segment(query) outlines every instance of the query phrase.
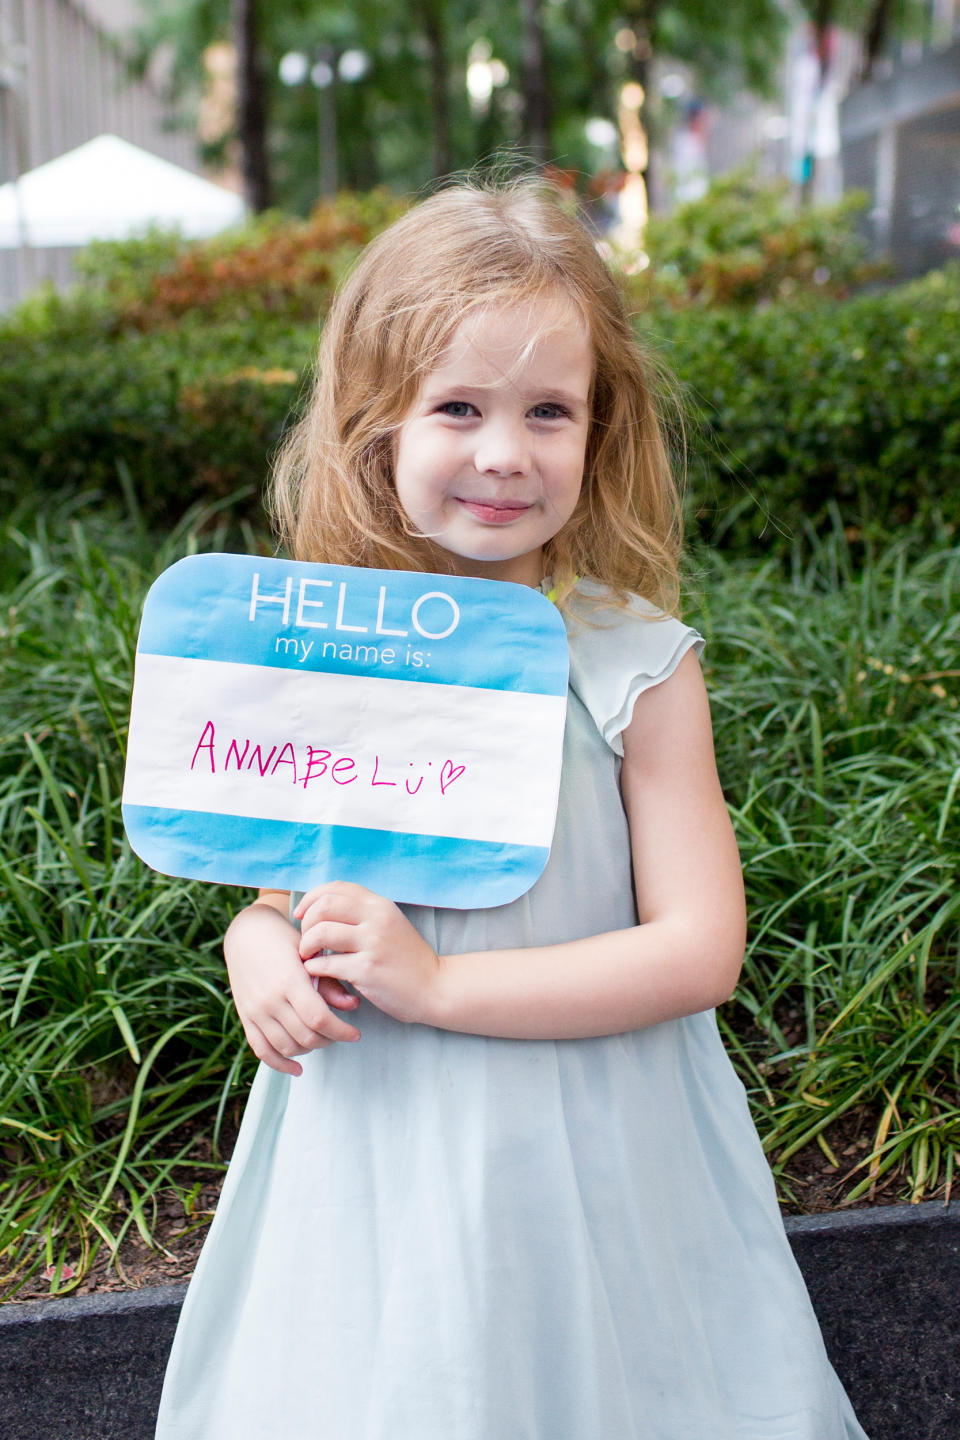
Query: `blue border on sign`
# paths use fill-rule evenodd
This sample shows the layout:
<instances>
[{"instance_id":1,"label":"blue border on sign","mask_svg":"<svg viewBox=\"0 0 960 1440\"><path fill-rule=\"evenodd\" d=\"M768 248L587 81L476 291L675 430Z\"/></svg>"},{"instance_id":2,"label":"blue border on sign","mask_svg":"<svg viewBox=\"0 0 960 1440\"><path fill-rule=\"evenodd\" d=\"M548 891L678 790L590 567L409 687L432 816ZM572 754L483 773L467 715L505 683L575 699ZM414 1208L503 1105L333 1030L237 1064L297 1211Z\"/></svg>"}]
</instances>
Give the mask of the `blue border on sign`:
<instances>
[{"instance_id":1,"label":"blue border on sign","mask_svg":"<svg viewBox=\"0 0 960 1440\"><path fill-rule=\"evenodd\" d=\"M342 879L363 885L398 902L461 909L483 908L509 903L526 892L543 871L549 854L548 848L354 827L273 820L213 813L124 804L122 808L125 829L134 852L157 872L224 884L257 887L267 883L278 888L303 891L321 883Z\"/></svg>"},{"instance_id":2,"label":"blue border on sign","mask_svg":"<svg viewBox=\"0 0 960 1440\"><path fill-rule=\"evenodd\" d=\"M145 603L138 644L139 652L291 669L562 696L567 693L568 649L563 621L555 607L541 592L523 585L462 577L322 565L234 554L208 554L185 557L155 580ZM456 615L455 629L443 634Z\"/></svg>"}]
</instances>

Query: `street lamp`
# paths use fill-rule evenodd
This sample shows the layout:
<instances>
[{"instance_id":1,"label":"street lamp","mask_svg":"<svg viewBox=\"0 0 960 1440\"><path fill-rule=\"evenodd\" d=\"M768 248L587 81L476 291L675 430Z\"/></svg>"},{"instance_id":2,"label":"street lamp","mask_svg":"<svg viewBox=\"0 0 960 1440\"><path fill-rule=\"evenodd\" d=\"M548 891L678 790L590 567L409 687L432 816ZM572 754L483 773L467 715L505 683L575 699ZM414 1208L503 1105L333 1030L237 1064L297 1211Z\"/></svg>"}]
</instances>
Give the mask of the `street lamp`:
<instances>
[{"instance_id":1,"label":"street lamp","mask_svg":"<svg viewBox=\"0 0 960 1440\"><path fill-rule=\"evenodd\" d=\"M323 44L317 47L313 63L304 51L287 52L279 62L279 76L282 83L290 87L296 87L308 79L317 92L318 176L320 195L334 196L339 188L338 165L338 133L336 91L337 82L354 83L363 78L370 69L370 57L360 48L351 48L338 53L332 45Z\"/></svg>"}]
</instances>

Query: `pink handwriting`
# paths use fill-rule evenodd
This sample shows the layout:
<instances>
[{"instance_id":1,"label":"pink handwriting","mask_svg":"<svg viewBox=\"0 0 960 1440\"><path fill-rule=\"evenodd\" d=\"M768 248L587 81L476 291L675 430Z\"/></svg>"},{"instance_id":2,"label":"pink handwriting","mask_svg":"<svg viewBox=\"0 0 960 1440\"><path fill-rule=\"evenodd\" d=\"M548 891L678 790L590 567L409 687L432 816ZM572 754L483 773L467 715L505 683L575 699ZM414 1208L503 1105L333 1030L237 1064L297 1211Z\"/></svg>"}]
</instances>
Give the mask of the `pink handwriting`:
<instances>
[{"instance_id":1,"label":"pink handwriting","mask_svg":"<svg viewBox=\"0 0 960 1440\"><path fill-rule=\"evenodd\" d=\"M465 766L461 765L455 767L452 761L448 759L443 764L440 775L440 782L441 792L445 794L447 789L451 784L462 776L465 770Z\"/></svg>"},{"instance_id":2,"label":"pink handwriting","mask_svg":"<svg viewBox=\"0 0 960 1440\"><path fill-rule=\"evenodd\" d=\"M262 743L231 737L228 743L217 739L214 721L207 720L194 751L189 770L210 774L224 774L234 773L250 775L255 780L275 779L304 786L324 779L344 788L359 781L373 788L389 787L411 796L419 793L425 780L437 782L425 792L438 787L442 796L466 773L466 766L446 759L435 768L433 760L419 765L407 761L406 774L377 753L366 767L350 755L336 755L331 750L288 740L267 750Z\"/></svg>"}]
</instances>

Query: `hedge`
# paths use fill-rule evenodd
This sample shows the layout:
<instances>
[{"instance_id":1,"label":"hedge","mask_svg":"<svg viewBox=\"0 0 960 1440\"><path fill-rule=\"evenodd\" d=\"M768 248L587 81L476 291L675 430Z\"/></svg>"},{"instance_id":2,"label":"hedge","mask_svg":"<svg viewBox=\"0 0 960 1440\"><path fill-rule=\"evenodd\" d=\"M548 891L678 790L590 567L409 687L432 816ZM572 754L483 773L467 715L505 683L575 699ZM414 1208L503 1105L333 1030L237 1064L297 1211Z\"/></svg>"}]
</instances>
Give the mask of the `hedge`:
<instances>
[{"instance_id":1,"label":"hedge","mask_svg":"<svg viewBox=\"0 0 960 1440\"><path fill-rule=\"evenodd\" d=\"M836 303L812 299L773 302L765 308L651 308L637 320L678 378L689 441L691 506L704 536L734 549L768 547L821 523L831 507L847 527L893 528L919 515L956 524L960 489L960 268L949 268L909 285ZM317 323L255 306L247 295L214 320L202 312L172 313L146 331L132 319L141 296L122 317L107 304L54 302L26 307L0 327L0 486L75 486L114 490L131 481L147 517L167 521L198 499L220 497L247 486L256 495L267 473L270 453L299 404L316 347Z\"/></svg>"},{"instance_id":2,"label":"hedge","mask_svg":"<svg viewBox=\"0 0 960 1440\"><path fill-rule=\"evenodd\" d=\"M960 268L952 267L913 283L838 304L774 305L764 311L722 310L683 311L649 321L645 327L679 378L689 427L691 493L706 537L735 549L774 545L780 536L794 537L807 528L822 529L829 514L837 512L847 528L892 531L915 518L956 526L960 511Z\"/></svg>"}]
</instances>

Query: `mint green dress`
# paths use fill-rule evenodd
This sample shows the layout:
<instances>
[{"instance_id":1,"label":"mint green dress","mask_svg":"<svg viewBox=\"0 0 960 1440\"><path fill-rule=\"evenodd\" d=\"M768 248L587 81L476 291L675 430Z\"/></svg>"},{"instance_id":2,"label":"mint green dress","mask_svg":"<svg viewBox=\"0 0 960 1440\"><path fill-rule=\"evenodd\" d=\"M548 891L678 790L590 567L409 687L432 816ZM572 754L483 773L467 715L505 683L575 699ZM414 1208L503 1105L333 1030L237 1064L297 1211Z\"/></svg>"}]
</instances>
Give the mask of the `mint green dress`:
<instances>
[{"instance_id":1,"label":"mint green dress","mask_svg":"<svg viewBox=\"0 0 960 1440\"><path fill-rule=\"evenodd\" d=\"M355 1017L364 1039L308 1054L297 1079L259 1068L221 1200L187 1296L168 1367L157 1440L684 1440L866 1440L823 1349L819 1328L784 1233L769 1170L711 1011L610 1037L557 1041L504 1040L401 1024L363 1002ZM409 907L409 919L440 953L550 945L636 924L628 830L619 790L620 736L639 693L667 678L700 637L673 619L655 619L643 600L588 627L576 615L599 588L584 582L568 624L572 668L560 803L554 843L544 875L525 896L501 908L465 912Z\"/></svg>"}]
</instances>

